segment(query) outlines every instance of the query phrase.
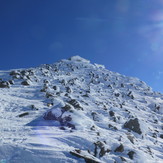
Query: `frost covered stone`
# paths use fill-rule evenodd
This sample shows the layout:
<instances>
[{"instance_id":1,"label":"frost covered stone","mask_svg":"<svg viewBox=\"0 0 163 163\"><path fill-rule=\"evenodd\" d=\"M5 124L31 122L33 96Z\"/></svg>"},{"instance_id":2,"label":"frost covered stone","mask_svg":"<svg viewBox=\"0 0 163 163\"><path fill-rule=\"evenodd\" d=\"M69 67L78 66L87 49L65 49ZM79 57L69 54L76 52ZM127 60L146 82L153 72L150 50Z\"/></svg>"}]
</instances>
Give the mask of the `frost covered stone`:
<instances>
[{"instance_id":1,"label":"frost covered stone","mask_svg":"<svg viewBox=\"0 0 163 163\"><path fill-rule=\"evenodd\" d=\"M139 123L138 118L134 118L136 119L131 119L127 122L124 124L124 127L129 129L139 134L142 134L142 132L140 128L140 124Z\"/></svg>"}]
</instances>

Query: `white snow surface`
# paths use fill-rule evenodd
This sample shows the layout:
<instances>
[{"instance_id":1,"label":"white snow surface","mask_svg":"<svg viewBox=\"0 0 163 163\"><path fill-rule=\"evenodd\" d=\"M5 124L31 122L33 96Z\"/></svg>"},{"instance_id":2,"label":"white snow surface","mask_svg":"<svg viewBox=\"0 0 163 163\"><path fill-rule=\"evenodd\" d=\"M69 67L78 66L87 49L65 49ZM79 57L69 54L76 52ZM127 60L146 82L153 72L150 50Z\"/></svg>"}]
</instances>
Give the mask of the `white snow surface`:
<instances>
[{"instance_id":1,"label":"white snow surface","mask_svg":"<svg viewBox=\"0 0 163 163\"><path fill-rule=\"evenodd\" d=\"M125 76L108 70L103 66L96 64L91 64L89 61L78 56L74 56L69 59L65 59L51 65L45 64L35 68L11 70L7 71L0 71L0 87L2 87L2 81L7 81L12 80L14 84L8 83L8 87L0 88L0 163L79 163L89 162L110 163L120 163L124 162L133 163L159 163L163 162L163 94L155 92L143 82L136 78ZM136 127L138 133L133 125L131 128L125 126L126 123L135 119L139 122ZM26 81L29 85L23 85L22 81Z\"/></svg>"}]
</instances>

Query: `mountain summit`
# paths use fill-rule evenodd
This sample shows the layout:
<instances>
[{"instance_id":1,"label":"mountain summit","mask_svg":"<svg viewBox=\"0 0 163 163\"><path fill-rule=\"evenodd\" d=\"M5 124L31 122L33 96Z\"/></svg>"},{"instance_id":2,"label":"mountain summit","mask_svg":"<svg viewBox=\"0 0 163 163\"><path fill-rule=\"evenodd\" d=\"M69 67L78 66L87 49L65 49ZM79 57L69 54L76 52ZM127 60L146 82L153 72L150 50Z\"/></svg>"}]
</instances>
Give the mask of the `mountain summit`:
<instances>
[{"instance_id":1,"label":"mountain summit","mask_svg":"<svg viewBox=\"0 0 163 163\"><path fill-rule=\"evenodd\" d=\"M92 64L87 60L78 56L74 56L69 59L65 59L53 64L44 64L35 68L10 70L8 71L0 71L0 151L0 163L55 163L79 163L120 163L124 162L133 163L158 163L163 161L163 95L157 92L153 92L151 88L142 81L136 78L125 76L108 70L102 65L96 64Z\"/></svg>"}]
</instances>

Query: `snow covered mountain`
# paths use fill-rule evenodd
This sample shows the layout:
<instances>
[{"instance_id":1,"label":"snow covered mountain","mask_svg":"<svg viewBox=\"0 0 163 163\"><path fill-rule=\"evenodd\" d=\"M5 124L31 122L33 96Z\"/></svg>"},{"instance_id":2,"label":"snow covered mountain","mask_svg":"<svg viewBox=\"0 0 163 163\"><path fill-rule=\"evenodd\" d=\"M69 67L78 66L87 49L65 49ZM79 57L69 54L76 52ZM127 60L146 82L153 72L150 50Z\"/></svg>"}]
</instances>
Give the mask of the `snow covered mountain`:
<instances>
[{"instance_id":1,"label":"snow covered mountain","mask_svg":"<svg viewBox=\"0 0 163 163\"><path fill-rule=\"evenodd\" d=\"M51 65L45 64L35 68L0 71L0 163L79 163L120 163L124 162L131 163L159 163L163 162L163 95L157 92L153 92L151 88L137 78L129 77L107 70L104 66L96 64L91 64L89 61L78 56L74 56L67 60L62 60Z\"/></svg>"}]
</instances>

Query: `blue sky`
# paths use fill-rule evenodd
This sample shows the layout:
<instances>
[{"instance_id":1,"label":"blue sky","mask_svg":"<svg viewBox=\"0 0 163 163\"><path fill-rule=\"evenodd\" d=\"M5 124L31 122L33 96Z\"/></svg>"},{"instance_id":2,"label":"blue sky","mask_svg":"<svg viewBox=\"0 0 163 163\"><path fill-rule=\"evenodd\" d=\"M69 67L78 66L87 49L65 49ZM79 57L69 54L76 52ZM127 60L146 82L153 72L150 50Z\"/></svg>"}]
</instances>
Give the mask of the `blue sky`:
<instances>
[{"instance_id":1,"label":"blue sky","mask_svg":"<svg viewBox=\"0 0 163 163\"><path fill-rule=\"evenodd\" d=\"M0 69L25 68L37 66L44 63L53 63L61 59L68 58L74 55L79 55L90 60L93 62L105 65L109 70L121 73L125 75L137 77L144 81L153 88L153 90L163 92L163 8L163 0L94 0L0 0Z\"/></svg>"}]
</instances>

